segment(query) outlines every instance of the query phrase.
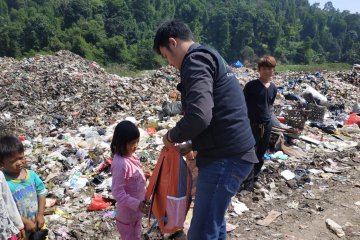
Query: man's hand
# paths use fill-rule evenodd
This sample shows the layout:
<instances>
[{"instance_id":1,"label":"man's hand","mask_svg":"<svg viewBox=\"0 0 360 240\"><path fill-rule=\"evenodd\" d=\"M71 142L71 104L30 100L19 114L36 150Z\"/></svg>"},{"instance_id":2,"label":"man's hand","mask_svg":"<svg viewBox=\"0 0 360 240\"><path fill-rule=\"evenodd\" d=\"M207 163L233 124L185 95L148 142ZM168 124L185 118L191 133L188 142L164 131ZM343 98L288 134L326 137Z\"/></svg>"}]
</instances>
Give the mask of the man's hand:
<instances>
[{"instance_id":1,"label":"man's hand","mask_svg":"<svg viewBox=\"0 0 360 240\"><path fill-rule=\"evenodd\" d=\"M176 145L176 146L179 152L183 155L185 155L189 153L192 149L192 144L189 142L185 142L187 143Z\"/></svg>"},{"instance_id":2,"label":"man's hand","mask_svg":"<svg viewBox=\"0 0 360 240\"><path fill-rule=\"evenodd\" d=\"M30 219L24 218L24 217L22 218L24 226L26 231L31 232L35 232L36 230L36 224Z\"/></svg>"},{"instance_id":3,"label":"man's hand","mask_svg":"<svg viewBox=\"0 0 360 240\"><path fill-rule=\"evenodd\" d=\"M44 217L42 214L38 214L35 219L35 224L36 222L37 229L41 229L44 225L45 222Z\"/></svg>"},{"instance_id":4,"label":"man's hand","mask_svg":"<svg viewBox=\"0 0 360 240\"><path fill-rule=\"evenodd\" d=\"M170 147L174 146L174 143L170 138L169 130L163 137L162 139L164 144L166 148L170 148Z\"/></svg>"}]
</instances>

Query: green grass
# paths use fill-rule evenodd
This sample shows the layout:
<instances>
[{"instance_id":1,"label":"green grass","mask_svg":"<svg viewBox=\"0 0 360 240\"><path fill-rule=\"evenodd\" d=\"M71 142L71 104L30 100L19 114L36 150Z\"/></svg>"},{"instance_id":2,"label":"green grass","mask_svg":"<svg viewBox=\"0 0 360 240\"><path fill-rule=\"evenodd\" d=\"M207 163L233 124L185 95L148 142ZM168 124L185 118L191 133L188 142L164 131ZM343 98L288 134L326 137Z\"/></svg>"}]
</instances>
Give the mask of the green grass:
<instances>
[{"instance_id":1,"label":"green grass","mask_svg":"<svg viewBox=\"0 0 360 240\"><path fill-rule=\"evenodd\" d=\"M276 70L277 72L296 71L307 71L312 72L323 71L327 70L328 71L338 71L351 70L352 68L353 67L349 64L345 63L322 63L324 64L320 64L300 65L281 65L276 66Z\"/></svg>"},{"instance_id":2,"label":"green grass","mask_svg":"<svg viewBox=\"0 0 360 240\"><path fill-rule=\"evenodd\" d=\"M352 65L345 63L325 63L321 64L299 65L286 65L280 64L276 67L276 71L279 72L294 71L301 72L299 71L308 72L312 72L314 73L318 71L346 71L352 69ZM107 72L110 73L116 74L120 76L133 77L131 78L139 77L143 76L147 71L137 70L133 65L119 64L114 63L108 65L104 67Z\"/></svg>"},{"instance_id":3,"label":"green grass","mask_svg":"<svg viewBox=\"0 0 360 240\"><path fill-rule=\"evenodd\" d=\"M132 77L133 78L141 76L143 73L144 72L136 69L135 68L135 67L131 65L121 64L117 64L113 63L104 67L107 72L112 74L116 74L120 76Z\"/></svg>"}]
</instances>

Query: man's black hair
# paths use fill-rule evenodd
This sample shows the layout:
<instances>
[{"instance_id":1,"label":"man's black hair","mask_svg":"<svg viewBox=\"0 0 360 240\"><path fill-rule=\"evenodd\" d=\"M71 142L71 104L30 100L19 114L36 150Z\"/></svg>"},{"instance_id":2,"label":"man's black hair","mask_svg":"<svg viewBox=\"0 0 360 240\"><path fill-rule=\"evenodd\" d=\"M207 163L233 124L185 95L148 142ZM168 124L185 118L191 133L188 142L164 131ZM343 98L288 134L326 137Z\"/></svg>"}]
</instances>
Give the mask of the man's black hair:
<instances>
[{"instance_id":1,"label":"man's black hair","mask_svg":"<svg viewBox=\"0 0 360 240\"><path fill-rule=\"evenodd\" d=\"M137 128L135 124L129 121L125 120L125 121L120 122L115 128L111 144L111 151L113 155L116 154L123 156L127 154L126 149L126 145L130 142L140 137L140 133L138 128Z\"/></svg>"},{"instance_id":2,"label":"man's black hair","mask_svg":"<svg viewBox=\"0 0 360 240\"><path fill-rule=\"evenodd\" d=\"M160 47L164 47L169 48L169 41L168 43L169 38L178 38L182 40L190 40L194 41L193 33L192 32L188 26L183 22L178 20L170 20L172 21L167 21L161 24L157 30L156 34L154 39L153 50L160 54Z\"/></svg>"},{"instance_id":3,"label":"man's black hair","mask_svg":"<svg viewBox=\"0 0 360 240\"><path fill-rule=\"evenodd\" d=\"M0 137L0 163L3 163L3 161L10 157L11 157L15 154L24 152L24 147L22 143L19 139L14 136L9 135L5 135Z\"/></svg>"}]
</instances>

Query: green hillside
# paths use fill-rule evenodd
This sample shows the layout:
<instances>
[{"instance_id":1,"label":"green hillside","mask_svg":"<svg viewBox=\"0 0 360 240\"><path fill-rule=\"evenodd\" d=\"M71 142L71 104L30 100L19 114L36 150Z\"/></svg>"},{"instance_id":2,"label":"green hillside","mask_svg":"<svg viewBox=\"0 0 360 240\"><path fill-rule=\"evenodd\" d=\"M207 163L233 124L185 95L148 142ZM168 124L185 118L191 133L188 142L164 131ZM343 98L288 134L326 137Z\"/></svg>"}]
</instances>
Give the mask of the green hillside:
<instances>
[{"instance_id":1,"label":"green hillside","mask_svg":"<svg viewBox=\"0 0 360 240\"><path fill-rule=\"evenodd\" d=\"M341 12L335 9L329 1L322 10L315 4L311 6L307 0L146 0L0 0L0 56L9 56L18 58L44 52L53 52L63 49L68 49L82 56L105 65L112 63L127 64L139 69L150 69L158 67L163 62L152 50L152 39L157 26L162 20L176 18L185 21L193 30L198 41L217 48L229 62L239 58L244 62L253 62L259 55L272 54L283 63L292 64L305 64L331 62L344 62L350 64L360 62L360 14L352 14L347 11Z\"/></svg>"}]
</instances>

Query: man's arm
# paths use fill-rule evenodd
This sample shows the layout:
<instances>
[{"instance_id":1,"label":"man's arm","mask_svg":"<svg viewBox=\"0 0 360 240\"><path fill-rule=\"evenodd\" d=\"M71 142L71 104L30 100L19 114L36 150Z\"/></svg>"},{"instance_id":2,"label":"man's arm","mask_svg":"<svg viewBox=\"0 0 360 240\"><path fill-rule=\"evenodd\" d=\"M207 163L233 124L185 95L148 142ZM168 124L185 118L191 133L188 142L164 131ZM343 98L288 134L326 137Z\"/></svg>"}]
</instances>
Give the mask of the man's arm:
<instances>
[{"instance_id":1,"label":"man's arm","mask_svg":"<svg viewBox=\"0 0 360 240\"><path fill-rule=\"evenodd\" d=\"M169 139L174 142L180 143L192 139L198 135L209 126L212 118L212 110L214 106L213 97L213 84L214 80L215 64L210 54L198 53L194 53L187 58L185 64L182 78L185 79L184 85L186 94L185 99L185 116L178 122L174 128L170 130Z\"/></svg>"}]
</instances>

